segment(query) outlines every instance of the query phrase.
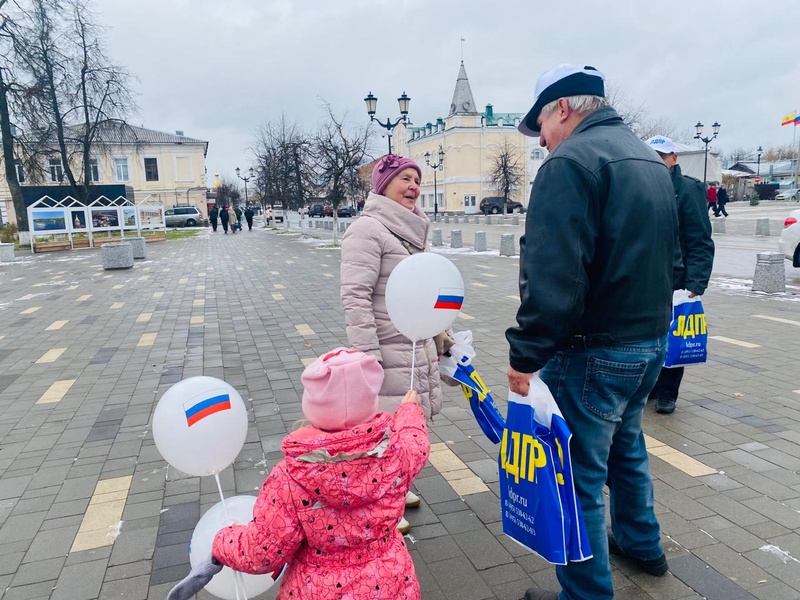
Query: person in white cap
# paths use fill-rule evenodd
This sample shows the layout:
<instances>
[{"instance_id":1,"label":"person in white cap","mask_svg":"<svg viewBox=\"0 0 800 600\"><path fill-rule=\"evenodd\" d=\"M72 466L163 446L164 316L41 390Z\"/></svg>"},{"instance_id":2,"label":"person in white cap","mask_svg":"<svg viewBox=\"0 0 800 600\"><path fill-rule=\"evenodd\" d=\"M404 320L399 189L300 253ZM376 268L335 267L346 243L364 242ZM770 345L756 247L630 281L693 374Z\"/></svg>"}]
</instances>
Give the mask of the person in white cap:
<instances>
[{"instance_id":1,"label":"person in white cap","mask_svg":"<svg viewBox=\"0 0 800 600\"><path fill-rule=\"evenodd\" d=\"M697 179L682 175L675 146L672 140L659 134L647 140L646 144L656 151L670 172L675 194L675 200L679 224L679 237L683 269L679 278L675 282L675 289L686 289L691 297L702 295L707 287L713 266L714 248L703 183ZM648 397L655 400L656 413L667 414L674 412L684 371L683 367L662 368L657 381Z\"/></svg>"},{"instance_id":2,"label":"person in white cap","mask_svg":"<svg viewBox=\"0 0 800 600\"><path fill-rule=\"evenodd\" d=\"M525 600L610 600L614 596L608 548L625 554L640 568L653 575L664 575L669 568L660 541L660 527L654 512L654 492L641 424L644 407L664 361L678 246L674 192L666 166L635 136L605 99L604 76L592 66L560 65L542 75L537 82L535 103L518 128L524 134L537 137L550 152L533 183L524 236L520 242L520 302L515 325L505 332L510 345L509 389L527 395L532 377L538 376L548 385L574 435L571 444L573 476L594 558L555 567L562 592L530 588ZM609 487L612 534L607 534L603 486Z\"/></svg>"}]
</instances>

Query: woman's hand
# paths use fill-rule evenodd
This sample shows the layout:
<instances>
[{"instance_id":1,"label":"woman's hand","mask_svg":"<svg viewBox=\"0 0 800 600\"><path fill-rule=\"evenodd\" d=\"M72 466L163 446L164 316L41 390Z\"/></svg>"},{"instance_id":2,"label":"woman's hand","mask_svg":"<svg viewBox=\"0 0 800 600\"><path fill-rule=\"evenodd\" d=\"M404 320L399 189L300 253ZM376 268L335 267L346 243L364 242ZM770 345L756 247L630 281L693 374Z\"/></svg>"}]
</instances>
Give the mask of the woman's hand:
<instances>
[{"instance_id":1,"label":"woman's hand","mask_svg":"<svg viewBox=\"0 0 800 600\"><path fill-rule=\"evenodd\" d=\"M420 399L418 395L414 390L409 390L405 395L400 404L409 403L413 403L419 406L420 404Z\"/></svg>"}]
</instances>

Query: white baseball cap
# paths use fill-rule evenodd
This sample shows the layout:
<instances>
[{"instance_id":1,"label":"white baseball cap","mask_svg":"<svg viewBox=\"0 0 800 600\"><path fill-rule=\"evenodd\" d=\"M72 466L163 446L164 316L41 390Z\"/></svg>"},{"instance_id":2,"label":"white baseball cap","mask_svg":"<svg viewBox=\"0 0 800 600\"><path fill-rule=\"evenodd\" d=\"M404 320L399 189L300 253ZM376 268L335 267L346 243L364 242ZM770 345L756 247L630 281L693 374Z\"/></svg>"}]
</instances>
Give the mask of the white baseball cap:
<instances>
[{"instance_id":1,"label":"white baseball cap","mask_svg":"<svg viewBox=\"0 0 800 600\"><path fill-rule=\"evenodd\" d=\"M540 128L537 122L540 113L543 107L553 101L563 97L583 95L605 96L604 80L605 76L592 66L587 66L571 64L560 64L540 76L536 83L534 104L519 124L518 129L522 134L537 138L540 134Z\"/></svg>"},{"instance_id":2,"label":"white baseball cap","mask_svg":"<svg viewBox=\"0 0 800 600\"><path fill-rule=\"evenodd\" d=\"M655 136L648 139L645 143L653 149L662 154L668 155L675 153L675 146L672 140L664 136Z\"/></svg>"}]
</instances>

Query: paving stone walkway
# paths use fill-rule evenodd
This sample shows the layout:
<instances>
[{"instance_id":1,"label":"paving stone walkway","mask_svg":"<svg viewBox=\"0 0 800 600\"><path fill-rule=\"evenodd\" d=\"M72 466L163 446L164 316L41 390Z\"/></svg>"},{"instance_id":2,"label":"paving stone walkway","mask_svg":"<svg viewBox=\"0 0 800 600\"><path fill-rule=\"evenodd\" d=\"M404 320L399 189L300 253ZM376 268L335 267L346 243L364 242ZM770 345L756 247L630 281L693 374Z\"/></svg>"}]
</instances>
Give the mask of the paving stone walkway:
<instances>
[{"instance_id":1,"label":"paving stone walkway","mask_svg":"<svg viewBox=\"0 0 800 600\"><path fill-rule=\"evenodd\" d=\"M300 418L301 373L305 362L346 341L339 297L339 252L290 234L257 230L231 235L204 231L196 238L148 245L148 258L126 271L103 271L98 250L21 256L13 265L0 265L0 595L5 600L48 598L70 600L164 598L168 589L188 572L188 542L199 516L219 499L214 479L186 476L165 465L153 443L151 417L160 395L182 378L203 374L224 379L239 391L251 411L247 440L235 464L220 475L225 494L255 494L272 465L280 459L280 441ZM700 598L784 600L800 598L800 296L796 290L781 298L760 298L713 284L704 298L712 338L709 364L688 369L676 413L663 417L647 407L644 424L656 487L656 503L672 573L660 579L642 574L625 561L613 559L617 598L627 600ZM557 589L553 568L503 536L501 529L494 446L480 433L459 390L447 388L444 410L430 426L435 455L415 483L423 506L406 514L413 527L407 539L426 600L518 599L528 586ZM507 349L503 334L517 310L516 258L450 255L467 281L466 301L456 327L474 331L479 369L503 411Z\"/></svg>"}]
</instances>

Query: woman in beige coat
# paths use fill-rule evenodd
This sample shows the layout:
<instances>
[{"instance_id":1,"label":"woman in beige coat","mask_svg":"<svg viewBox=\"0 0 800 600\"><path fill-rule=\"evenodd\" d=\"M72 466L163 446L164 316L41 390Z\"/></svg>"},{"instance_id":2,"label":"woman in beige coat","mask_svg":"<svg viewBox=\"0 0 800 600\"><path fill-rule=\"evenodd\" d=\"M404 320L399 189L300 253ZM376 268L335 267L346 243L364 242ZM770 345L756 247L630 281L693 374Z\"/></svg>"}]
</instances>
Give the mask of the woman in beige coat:
<instances>
[{"instance_id":1,"label":"woman in beige coat","mask_svg":"<svg viewBox=\"0 0 800 600\"><path fill-rule=\"evenodd\" d=\"M421 170L413 160L395 155L386 155L378 162L372 173L373 192L369 195L361 215L347 230L342 240L341 289L349 345L374 356L382 363L385 375L379 398L380 410L392 413L397 408L411 385L412 341L397 330L389 318L386 306L385 290L388 277L400 261L412 254L425 251L429 222L428 217L415 205L420 193ZM414 387L420 398L422 407L429 418L440 411L442 402L436 345L431 338L417 343L414 373ZM409 491L407 506L419 506L420 499ZM410 527L404 518L398 527L402 531Z\"/></svg>"}]
</instances>

